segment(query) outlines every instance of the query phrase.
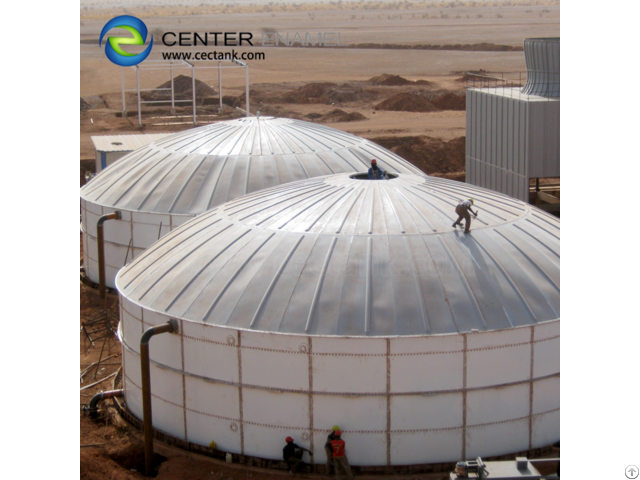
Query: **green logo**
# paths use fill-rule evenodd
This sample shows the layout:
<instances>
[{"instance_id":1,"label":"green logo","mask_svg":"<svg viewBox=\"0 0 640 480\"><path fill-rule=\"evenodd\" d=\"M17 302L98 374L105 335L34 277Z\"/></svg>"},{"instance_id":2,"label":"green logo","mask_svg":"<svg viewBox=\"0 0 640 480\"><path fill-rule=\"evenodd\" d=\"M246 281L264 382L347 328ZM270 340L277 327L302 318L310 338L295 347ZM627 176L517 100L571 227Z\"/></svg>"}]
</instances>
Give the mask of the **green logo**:
<instances>
[{"instance_id":1,"label":"green logo","mask_svg":"<svg viewBox=\"0 0 640 480\"><path fill-rule=\"evenodd\" d=\"M121 28L131 33L133 37L109 37L105 47L105 55L114 63L121 66L134 66L146 59L151 51L153 43L153 35L151 38L148 46L141 54L132 54L125 51L120 45L143 45L147 36L147 27L141 20L135 17L127 15L112 18L103 28L100 35L99 44L101 48L103 38L108 31L114 28Z\"/></svg>"}]
</instances>

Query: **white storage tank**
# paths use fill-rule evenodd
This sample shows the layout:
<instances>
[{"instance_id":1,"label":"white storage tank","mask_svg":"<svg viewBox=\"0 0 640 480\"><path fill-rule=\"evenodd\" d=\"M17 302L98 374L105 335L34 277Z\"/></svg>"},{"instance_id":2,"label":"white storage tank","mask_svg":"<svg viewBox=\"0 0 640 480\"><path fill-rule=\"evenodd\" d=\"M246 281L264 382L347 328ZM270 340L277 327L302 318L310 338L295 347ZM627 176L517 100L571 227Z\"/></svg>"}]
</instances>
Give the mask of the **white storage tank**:
<instances>
[{"instance_id":1,"label":"white storage tank","mask_svg":"<svg viewBox=\"0 0 640 480\"><path fill-rule=\"evenodd\" d=\"M116 282L120 295L125 401L129 412L142 420L139 343L143 330L177 319L180 332L155 336L150 343L153 427L181 440L207 446L213 440L223 451L279 460L286 435L313 451L316 463L325 463L324 440L333 424L342 427L351 465L408 465L445 462L517 452L548 445L559 439L559 263L560 220L521 201L482 188L439 178L402 174L390 181L367 181L340 174L297 182L249 195L213 209L172 232L119 272ZM469 234L452 228L457 201L473 196L479 214Z\"/></svg>"},{"instance_id":2,"label":"white storage tank","mask_svg":"<svg viewBox=\"0 0 640 480\"><path fill-rule=\"evenodd\" d=\"M92 281L99 282L96 223L100 216L117 211L122 213L122 218L104 223L106 285L113 288L116 272L165 234L197 215L217 205L255 191L298 180L335 173L363 171L374 157L383 168L392 172L424 174L410 163L391 152L365 139L325 126L285 118L251 117L208 125L169 136L134 151L103 171L81 189L81 205L85 274Z\"/></svg>"}]
</instances>

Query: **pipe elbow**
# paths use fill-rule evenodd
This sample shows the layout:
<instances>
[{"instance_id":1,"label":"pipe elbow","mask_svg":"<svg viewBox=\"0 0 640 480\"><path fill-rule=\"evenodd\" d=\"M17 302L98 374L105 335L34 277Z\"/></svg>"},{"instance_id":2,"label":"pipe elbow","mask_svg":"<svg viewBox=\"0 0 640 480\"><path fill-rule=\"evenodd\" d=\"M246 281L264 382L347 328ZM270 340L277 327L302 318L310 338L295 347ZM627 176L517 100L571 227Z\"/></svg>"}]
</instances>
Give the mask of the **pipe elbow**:
<instances>
[{"instance_id":1,"label":"pipe elbow","mask_svg":"<svg viewBox=\"0 0 640 480\"><path fill-rule=\"evenodd\" d=\"M163 333L172 333L178 331L178 324L176 320L171 320L166 323L152 327L151 327L145 331L141 337L140 342L140 346L148 345L151 338L155 335Z\"/></svg>"},{"instance_id":2,"label":"pipe elbow","mask_svg":"<svg viewBox=\"0 0 640 480\"><path fill-rule=\"evenodd\" d=\"M123 388L118 390L113 390L105 392L103 391L93 396L90 401L89 407L84 409L88 411L91 418L97 418L98 406L99 402L105 399L116 397L121 397L125 394Z\"/></svg>"},{"instance_id":3,"label":"pipe elbow","mask_svg":"<svg viewBox=\"0 0 640 480\"><path fill-rule=\"evenodd\" d=\"M102 225L108 220L119 219L123 218L120 211L115 211L115 212L101 216L98 220L97 223L97 227L102 227Z\"/></svg>"}]
</instances>

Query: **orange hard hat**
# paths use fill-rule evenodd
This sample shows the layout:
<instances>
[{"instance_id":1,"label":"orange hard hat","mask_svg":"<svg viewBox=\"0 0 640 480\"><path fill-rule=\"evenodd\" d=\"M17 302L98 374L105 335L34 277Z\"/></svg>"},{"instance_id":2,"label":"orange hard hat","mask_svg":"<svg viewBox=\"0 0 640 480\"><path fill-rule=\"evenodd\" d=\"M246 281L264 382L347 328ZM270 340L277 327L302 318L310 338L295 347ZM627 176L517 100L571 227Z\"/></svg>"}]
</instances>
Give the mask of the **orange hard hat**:
<instances>
[{"instance_id":1,"label":"orange hard hat","mask_svg":"<svg viewBox=\"0 0 640 480\"><path fill-rule=\"evenodd\" d=\"M341 436L341 431L339 430L337 430L334 432L336 436Z\"/></svg>"},{"instance_id":2,"label":"orange hard hat","mask_svg":"<svg viewBox=\"0 0 640 480\"><path fill-rule=\"evenodd\" d=\"M372 159L371 162L372 164L376 164L378 162L374 159Z\"/></svg>"},{"instance_id":3,"label":"orange hard hat","mask_svg":"<svg viewBox=\"0 0 640 480\"><path fill-rule=\"evenodd\" d=\"M286 438L286 442L288 443L293 442L293 438L289 436L287 437Z\"/></svg>"}]
</instances>

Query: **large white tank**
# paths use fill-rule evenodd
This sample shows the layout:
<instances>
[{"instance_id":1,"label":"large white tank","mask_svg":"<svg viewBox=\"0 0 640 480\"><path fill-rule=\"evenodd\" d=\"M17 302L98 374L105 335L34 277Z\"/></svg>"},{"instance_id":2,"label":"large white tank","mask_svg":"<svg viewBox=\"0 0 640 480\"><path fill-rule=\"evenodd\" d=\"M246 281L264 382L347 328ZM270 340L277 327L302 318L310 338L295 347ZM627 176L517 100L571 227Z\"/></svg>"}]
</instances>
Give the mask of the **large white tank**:
<instances>
[{"instance_id":1,"label":"large white tank","mask_svg":"<svg viewBox=\"0 0 640 480\"><path fill-rule=\"evenodd\" d=\"M81 189L82 222L85 275L94 282L99 282L96 223L100 216L117 211L122 213L121 220L110 220L104 224L106 285L113 288L116 272L157 240L181 224L217 205L255 191L298 180L335 173L363 171L374 157L383 168L392 172L424 174L401 157L365 139L329 127L285 118L249 117L200 127L166 137L134 151L103 171Z\"/></svg>"},{"instance_id":2,"label":"large white tank","mask_svg":"<svg viewBox=\"0 0 640 480\"><path fill-rule=\"evenodd\" d=\"M125 399L128 412L142 419L139 341L144 329L176 319L180 333L159 335L150 341L153 427L177 438L204 446L215 440L219 449L264 458L280 459L286 435L313 451L316 463L325 462L324 442L331 426L340 425L351 465L407 465L449 461L517 452L548 445L559 438L559 220L528 204L482 188L443 179L405 174L388 181L360 180L341 174L303 181L249 195L213 209L172 232L120 271L115 282L120 293ZM473 196L479 215L468 234L452 229L457 201Z\"/></svg>"}]
</instances>

